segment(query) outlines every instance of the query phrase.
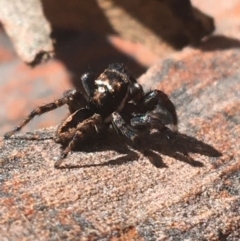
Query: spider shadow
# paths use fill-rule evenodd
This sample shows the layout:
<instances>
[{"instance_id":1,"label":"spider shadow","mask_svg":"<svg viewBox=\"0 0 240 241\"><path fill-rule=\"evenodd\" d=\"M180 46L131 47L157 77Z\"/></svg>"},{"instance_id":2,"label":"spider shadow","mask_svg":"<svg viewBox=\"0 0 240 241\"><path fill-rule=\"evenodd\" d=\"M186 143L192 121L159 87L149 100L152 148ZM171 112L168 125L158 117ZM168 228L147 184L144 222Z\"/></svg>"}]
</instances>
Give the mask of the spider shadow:
<instances>
[{"instance_id":1,"label":"spider shadow","mask_svg":"<svg viewBox=\"0 0 240 241\"><path fill-rule=\"evenodd\" d=\"M202 167L205 165L199 161L192 158L189 154L194 153L210 157L220 157L222 154L212 146L201 141L195 138L179 132L174 132L167 128L162 132L157 132L153 133L150 137L151 139L150 143L148 147L149 149L157 152L162 155L171 157L179 161L187 163L192 166L197 167Z\"/></svg>"},{"instance_id":2,"label":"spider shadow","mask_svg":"<svg viewBox=\"0 0 240 241\"><path fill-rule=\"evenodd\" d=\"M120 165L128 163L135 160L139 158L139 152L148 158L151 163L157 168L165 168L169 167L164 163L162 156L168 156L173 158L179 161L187 163L194 167L202 167L205 165L203 163L190 157L189 153L195 153L206 156L213 157L220 157L222 154L212 146L205 143L197 139L178 132L174 132L167 128L166 127L163 131L159 132L155 132L149 135L143 134L141 136L142 143L140 147L135 146L127 140L116 133L112 130L108 131L102 138L102 136L92 145L85 146L81 146L81 151L78 147L73 151L96 152L103 152L112 150L118 152L121 156L114 157L107 161L103 163L82 165L66 165L59 167L62 169L67 169L98 166Z\"/></svg>"}]
</instances>

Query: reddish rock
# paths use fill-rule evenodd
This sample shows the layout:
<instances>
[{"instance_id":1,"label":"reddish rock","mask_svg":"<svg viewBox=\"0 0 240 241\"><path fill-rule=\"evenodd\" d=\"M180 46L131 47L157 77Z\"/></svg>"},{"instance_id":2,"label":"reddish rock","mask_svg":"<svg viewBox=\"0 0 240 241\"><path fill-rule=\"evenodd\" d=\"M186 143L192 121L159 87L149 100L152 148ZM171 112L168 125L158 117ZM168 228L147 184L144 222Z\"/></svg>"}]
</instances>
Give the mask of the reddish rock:
<instances>
[{"instance_id":1,"label":"reddish rock","mask_svg":"<svg viewBox=\"0 0 240 241\"><path fill-rule=\"evenodd\" d=\"M66 169L56 170L53 166L55 158L60 154L60 146L51 140L35 141L28 141L14 138L6 141L1 140L1 201L2 205L0 210L2 214L0 228L2 237L13 239L42 239L97 240L101 239L114 240L238 240L240 233L240 194L239 190L240 148L239 144L240 132L239 59L240 50L234 49L222 51L206 52L195 50L187 50L161 62L151 68L140 78L141 82L152 88L159 88L168 93L176 105L179 118L179 133L166 132L153 134L144 140L145 146L153 150L149 158L126 146L119 136L113 133L106 134L97 144L70 154L63 165ZM34 132L44 139L53 135L54 128Z\"/></svg>"},{"instance_id":2,"label":"reddish rock","mask_svg":"<svg viewBox=\"0 0 240 241\"><path fill-rule=\"evenodd\" d=\"M150 159L133 149L125 145L121 138L113 133L107 134L96 144L70 154L63 164L64 169L56 170L53 166L56 157L60 152L60 146L51 140L33 141L14 139L0 141L0 213L1 217L0 232L2 239L23 240L181 240L216 240L238 241L240 234L240 143L240 112L239 35L238 31L240 20L237 13L239 3L235 1L221 1L216 5L215 1L194 1L195 5L200 4L216 14L218 34L202 44L198 50L188 48L163 60L148 70L139 80L147 88L159 88L167 93L176 105L179 118L179 133L166 132L153 134L144 140L147 146L153 150ZM42 139L53 136L55 128L34 131ZM43 68L31 76L38 76L43 72ZM9 50L8 60L12 59L12 54ZM227 22L224 17L230 16ZM227 8L224 16L223 8Z\"/></svg>"}]
</instances>

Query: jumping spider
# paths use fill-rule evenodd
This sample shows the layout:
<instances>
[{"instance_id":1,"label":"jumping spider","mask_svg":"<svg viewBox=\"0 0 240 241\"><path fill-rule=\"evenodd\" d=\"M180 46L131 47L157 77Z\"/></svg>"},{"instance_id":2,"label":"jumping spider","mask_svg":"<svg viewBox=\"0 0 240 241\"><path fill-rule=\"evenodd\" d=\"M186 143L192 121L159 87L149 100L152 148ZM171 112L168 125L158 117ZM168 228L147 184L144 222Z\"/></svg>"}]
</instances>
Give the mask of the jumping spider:
<instances>
[{"instance_id":1,"label":"jumping spider","mask_svg":"<svg viewBox=\"0 0 240 241\"><path fill-rule=\"evenodd\" d=\"M32 119L36 116L52 110L67 104L69 108L70 114L58 127L54 138L55 142L59 143L65 146L58 160L54 166L58 168L62 161L74 147L92 138L98 134L103 132L111 124L117 132L121 134L138 146L140 145L140 139L138 133L141 129L149 132L152 128L160 130L170 123L177 131L177 116L175 107L166 94L159 90L154 90L144 93L142 87L124 68L122 64L111 64L97 79L93 73L86 73L82 75L81 80L86 93L84 94L77 89L71 89L64 92L63 97L43 106L41 106L32 111L22 122L11 131L5 134L4 138L8 138L19 131ZM86 105L83 108L82 99L85 99Z\"/></svg>"}]
</instances>

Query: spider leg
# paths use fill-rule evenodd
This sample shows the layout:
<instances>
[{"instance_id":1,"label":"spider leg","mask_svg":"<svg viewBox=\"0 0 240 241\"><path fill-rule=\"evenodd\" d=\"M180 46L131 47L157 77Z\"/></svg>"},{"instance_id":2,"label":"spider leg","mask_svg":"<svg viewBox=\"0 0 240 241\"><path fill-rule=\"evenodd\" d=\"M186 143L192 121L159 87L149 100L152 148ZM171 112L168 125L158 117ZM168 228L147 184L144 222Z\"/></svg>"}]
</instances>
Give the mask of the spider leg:
<instances>
[{"instance_id":1,"label":"spider leg","mask_svg":"<svg viewBox=\"0 0 240 241\"><path fill-rule=\"evenodd\" d=\"M174 106L173 102L169 99L168 95L159 90L154 90L149 92L147 97L145 97L145 103L149 103L154 100L157 101L157 106L155 110L153 110L153 113L157 113L160 114L161 112L163 113L167 111L170 114L172 123L175 129L177 130L178 119L175 106Z\"/></svg>"},{"instance_id":2,"label":"spider leg","mask_svg":"<svg viewBox=\"0 0 240 241\"><path fill-rule=\"evenodd\" d=\"M19 131L36 116L38 116L50 111L51 111L64 105L67 104L69 105L69 109L72 109L73 110L79 106L72 106L71 104L76 98L77 95L78 97L81 93L75 90L69 90L65 92L63 97L45 105L39 107L33 110L22 122L11 131L7 132L4 136L5 139L7 139L11 137L14 134Z\"/></svg>"},{"instance_id":3,"label":"spider leg","mask_svg":"<svg viewBox=\"0 0 240 241\"><path fill-rule=\"evenodd\" d=\"M66 91L65 91L63 95L63 98L67 98L65 105L66 104L67 104L69 109L69 112L72 114L78 110L82 108L87 106L87 101L83 94L79 91L75 89L70 89Z\"/></svg>"},{"instance_id":4,"label":"spider leg","mask_svg":"<svg viewBox=\"0 0 240 241\"><path fill-rule=\"evenodd\" d=\"M148 127L155 128L161 130L164 126L169 124L173 125L173 130L177 131L177 125L178 121L175 107L171 100L170 100L166 94L159 90L154 90L145 94L144 98L136 107L136 113L130 122L132 127L139 128Z\"/></svg>"},{"instance_id":5,"label":"spider leg","mask_svg":"<svg viewBox=\"0 0 240 241\"><path fill-rule=\"evenodd\" d=\"M122 117L118 112L113 112L111 116L111 122L113 126L118 133L119 130L121 134L129 139L135 144L138 146L141 146L140 139L137 134L135 130L129 125L128 125Z\"/></svg>"},{"instance_id":6,"label":"spider leg","mask_svg":"<svg viewBox=\"0 0 240 241\"><path fill-rule=\"evenodd\" d=\"M161 119L156 116L151 115L151 113L149 112L145 114L140 114L132 118L130 121L131 126L138 129L145 129L149 130L154 128L160 130L164 127L164 125Z\"/></svg>"},{"instance_id":7,"label":"spider leg","mask_svg":"<svg viewBox=\"0 0 240 241\"><path fill-rule=\"evenodd\" d=\"M94 136L103 130L105 126L104 122L102 120L101 116L97 114L95 114L90 117L79 123L76 128L73 135L66 148L62 151L61 155L57 161L55 163L55 168L58 168L67 156L70 151L72 151L77 144L80 144L87 140L91 139Z\"/></svg>"},{"instance_id":8,"label":"spider leg","mask_svg":"<svg viewBox=\"0 0 240 241\"><path fill-rule=\"evenodd\" d=\"M55 134L54 141L57 143L65 144L70 142L72 139L74 135L76 130L77 130L77 126L85 120L92 116L94 114L91 110L86 108L82 108L69 115L58 127Z\"/></svg>"},{"instance_id":9,"label":"spider leg","mask_svg":"<svg viewBox=\"0 0 240 241\"><path fill-rule=\"evenodd\" d=\"M148 111L147 113L139 114L135 115L130 121L131 126L138 129L148 129L146 130L155 129L161 130L166 126L164 125L172 124L172 118L170 113L165 109L160 106L161 107L157 106L156 107L153 111Z\"/></svg>"}]
</instances>

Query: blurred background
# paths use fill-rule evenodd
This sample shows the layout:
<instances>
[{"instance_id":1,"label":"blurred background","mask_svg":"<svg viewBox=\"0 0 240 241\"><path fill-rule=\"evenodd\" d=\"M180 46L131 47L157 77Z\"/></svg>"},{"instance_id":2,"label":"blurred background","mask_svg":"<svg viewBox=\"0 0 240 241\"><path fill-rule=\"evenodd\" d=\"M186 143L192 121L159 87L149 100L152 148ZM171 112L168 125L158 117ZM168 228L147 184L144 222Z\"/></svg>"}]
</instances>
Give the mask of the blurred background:
<instances>
[{"instance_id":1,"label":"blurred background","mask_svg":"<svg viewBox=\"0 0 240 241\"><path fill-rule=\"evenodd\" d=\"M157 62L187 48L197 48L203 51L213 51L219 48L239 47L240 13L240 0L234 0L205 0L192 0L190 5L190 0L135 0L131 1L117 0L66 1L62 0L32 0L32 6L27 5L27 1L21 1L23 12L17 12L14 1L3 0L0 12L0 70L0 91L1 95L0 110L0 135L14 128L32 109L50 102L60 97L65 90L76 87L81 89L80 76L85 72L91 70L99 74L111 63L118 62L123 63L130 73L137 78L144 73ZM24 128L23 132L59 124L67 114L67 108L63 107L35 119ZM40 11L50 27L48 39L49 46L53 45L53 51L46 52L41 50L42 41L38 41L32 36L45 34L34 24ZM22 36L21 33L25 26L34 26ZM35 41L35 48L30 49L29 45ZM35 56L30 62L27 56ZM49 55L54 56L44 61ZM29 16L28 21L22 21ZM29 47L26 51L23 47Z\"/></svg>"}]
</instances>

